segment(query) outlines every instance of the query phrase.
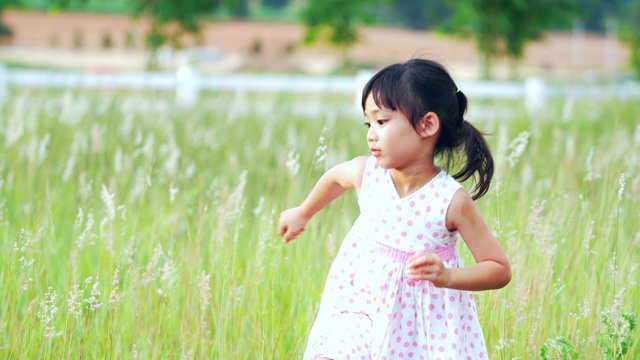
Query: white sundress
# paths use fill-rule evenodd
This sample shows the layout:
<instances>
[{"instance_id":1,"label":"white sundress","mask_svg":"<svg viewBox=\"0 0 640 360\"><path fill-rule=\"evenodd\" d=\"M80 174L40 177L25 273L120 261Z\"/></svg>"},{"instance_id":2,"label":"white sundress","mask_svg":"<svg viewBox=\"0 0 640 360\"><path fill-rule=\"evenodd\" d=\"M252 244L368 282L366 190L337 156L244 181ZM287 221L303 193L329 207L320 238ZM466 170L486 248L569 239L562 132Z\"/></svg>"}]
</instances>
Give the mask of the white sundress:
<instances>
[{"instance_id":1,"label":"white sundress","mask_svg":"<svg viewBox=\"0 0 640 360\"><path fill-rule=\"evenodd\" d=\"M334 359L374 359L378 360L405 359L488 359L482 330L479 324L472 292L435 287L429 281L411 281L405 277L406 260L417 251L437 252L448 268L462 266L456 247L458 233L448 231L445 223L446 213L454 193L462 186L443 170L428 183L414 193L403 198L399 197L388 170L379 167L374 157L370 157L365 168L358 200L361 213L344 240L329 272L318 313L308 339L304 360L312 360L319 356Z\"/></svg>"}]
</instances>

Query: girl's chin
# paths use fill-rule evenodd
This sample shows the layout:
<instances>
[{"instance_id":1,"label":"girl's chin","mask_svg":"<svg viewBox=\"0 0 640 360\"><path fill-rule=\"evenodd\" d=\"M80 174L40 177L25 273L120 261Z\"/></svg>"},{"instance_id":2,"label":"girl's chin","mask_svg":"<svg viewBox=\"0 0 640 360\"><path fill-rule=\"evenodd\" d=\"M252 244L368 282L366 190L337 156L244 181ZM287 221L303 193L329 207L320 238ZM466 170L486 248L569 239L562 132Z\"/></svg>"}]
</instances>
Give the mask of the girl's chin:
<instances>
[{"instance_id":1,"label":"girl's chin","mask_svg":"<svg viewBox=\"0 0 640 360\"><path fill-rule=\"evenodd\" d=\"M392 168L391 164L386 161L382 158L377 156L376 161L378 165L378 166L384 169L390 169Z\"/></svg>"}]
</instances>

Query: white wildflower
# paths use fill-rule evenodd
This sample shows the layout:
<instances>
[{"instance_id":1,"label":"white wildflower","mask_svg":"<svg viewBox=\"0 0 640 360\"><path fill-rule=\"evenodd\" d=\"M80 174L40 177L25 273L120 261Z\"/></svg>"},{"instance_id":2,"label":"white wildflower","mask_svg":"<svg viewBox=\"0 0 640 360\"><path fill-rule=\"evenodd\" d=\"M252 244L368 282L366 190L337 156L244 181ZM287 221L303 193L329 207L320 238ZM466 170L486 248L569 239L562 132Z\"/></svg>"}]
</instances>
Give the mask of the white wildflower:
<instances>
[{"instance_id":1,"label":"white wildflower","mask_svg":"<svg viewBox=\"0 0 640 360\"><path fill-rule=\"evenodd\" d=\"M22 293L25 293L28 289L29 287L30 286L28 285L33 283L33 279L32 277L28 277L22 286L21 291L22 289Z\"/></svg>"},{"instance_id":2,"label":"white wildflower","mask_svg":"<svg viewBox=\"0 0 640 360\"><path fill-rule=\"evenodd\" d=\"M83 293L80 289L79 284L74 284L72 288L69 292L67 299L67 303L70 313L73 314L77 319L82 313L82 297Z\"/></svg>"},{"instance_id":3,"label":"white wildflower","mask_svg":"<svg viewBox=\"0 0 640 360\"><path fill-rule=\"evenodd\" d=\"M326 243L327 252L333 256L336 254L337 244L334 236L331 235L333 234L328 234L328 240Z\"/></svg>"},{"instance_id":4,"label":"white wildflower","mask_svg":"<svg viewBox=\"0 0 640 360\"><path fill-rule=\"evenodd\" d=\"M164 167L167 174L172 177L177 173L181 151L177 145L175 140L172 136L167 144L160 147L159 152L166 153L167 155L164 163Z\"/></svg>"},{"instance_id":5,"label":"white wildflower","mask_svg":"<svg viewBox=\"0 0 640 360\"><path fill-rule=\"evenodd\" d=\"M91 231L94 224L94 221L92 212L89 212L86 217L85 226L82 232L76 241L76 246L78 249L82 248L87 240L88 239L92 238L92 236Z\"/></svg>"},{"instance_id":6,"label":"white wildflower","mask_svg":"<svg viewBox=\"0 0 640 360\"><path fill-rule=\"evenodd\" d=\"M244 289L243 285L239 285L233 292L233 296L235 301L239 303L242 298L242 294L243 296Z\"/></svg>"},{"instance_id":7,"label":"white wildflower","mask_svg":"<svg viewBox=\"0 0 640 360\"><path fill-rule=\"evenodd\" d=\"M20 230L19 237L18 236L19 241L18 242L14 242L13 252L22 252L26 246L20 247L17 245L22 242L21 241L24 235L25 230L23 229Z\"/></svg>"},{"instance_id":8,"label":"white wildflower","mask_svg":"<svg viewBox=\"0 0 640 360\"><path fill-rule=\"evenodd\" d=\"M114 204L114 199L115 193L111 193L103 183L100 196L105 206L106 211L109 219L114 221L116 214L116 208Z\"/></svg>"},{"instance_id":9,"label":"white wildflower","mask_svg":"<svg viewBox=\"0 0 640 360\"><path fill-rule=\"evenodd\" d=\"M515 340L513 339L504 339L502 338L498 340L498 344L495 347L496 350L500 351L506 348L515 343Z\"/></svg>"},{"instance_id":10,"label":"white wildflower","mask_svg":"<svg viewBox=\"0 0 640 360\"><path fill-rule=\"evenodd\" d=\"M116 210L120 212L122 221L123 220L126 220L126 207L123 205L121 205L117 207Z\"/></svg>"},{"instance_id":11,"label":"white wildflower","mask_svg":"<svg viewBox=\"0 0 640 360\"><path fill-rule=\"evenodd\" d=\"M604 310L600 315L607 318L609 323L618 325L611 329L611 330L615 329L621 333L621 334L625 332L626 326L628 326L623 319L621 315L622 315L624 299L626 291L626 288L623 288L618 291L614 297L614 301L612 305Z\"/></svg>"},{"instance_id":12,"label":"white wildflower","mask_svg":"<svg viewBox=\"0 0 640 360\"><path fill-rule=\"evenodd\" d=\"M162 284L163 288L158 291L162 296L167 296L166 290L172 289L179 278L178 273L178 269L173 260L169 256L165 256L164 263L160 270L160 280Z\"/></svg>"},{"instance_id":13,"label":"white wildflower","mask_svg":"<svg viewBox=\"0 0 640 360\"><path fill-rule=\"evenodd\" d=\"M201 315L201 319L204 324L205 312L209 305L211 297L210 286L210 281L211 275L206 274L203 270L202 274L197 277L199 290L200 301Z\"/></svg>"},{"instance_id":14,"label":"white wildflower","mask_svg":"<svg viewBox=\"0 0 640 360\"><path fill-rule=\"evenodd\" d=\"M67 162L63 173L62 176L63 183L67 183L73 173L74 168L76 160L76 156L75 154L71 154L67 160Z\"/></svg>"},{"instance_id":15,"label":"white wildflower","mask_svg":"<svg viewBox=\"0 0 640 360\"><path fill-rule=\"evenodd\" d=\"M530 131L524 131L517 136L509 145L510 152L507 157L507 161L512 167L516 164L523 153L528 143L530 135Z\"/></svg>"},{"instance_id":16,"label":"white wildflower","mask_svg":"<svg viewBox=\"0 0 640 360\"><path fill-rule=\"evenodd\" d=\"M20 264L20 268L23 270L30 266L34 264L35 260L34 258L28 259L27 256L28 256L27 251L32 241L30 234L26 233L24 229L21 229L17 242L14 242L13 252L19 253L20 255L18 261ZM40 230L33 241L37 241L40 235ZM25 288L27 285L25 282ZM26 290L26 288L23 289Z\"/></svg>"},{"instance_id":17,"label":"white wildflower","mask_svg":"<svg viewBox=\"0 0 640 360\"><path fill-rule=\"evenodd\" d=\"M40 310L37 314L38 318L41 322L44 330L44 336L49 338L61 335L61 332L56 332L55 326L53 323L55 315L59 309L56 303L57 297L57 293L52 291L51 286L46 291L44 299L40 300Z\"/></svg>"},{"instance_id":18,"label":"white wildflower","mask_svg":"<svg viewBox=\"0 0 640 360\"><path fill-rule=\"evenodd\" d=\"M18 259L18 260L21 265L21 269L24 269L33 265L34 261L34 259L27 260L24 256L23 256Z\"/></svg>"},{"instance_id":19,"label":"white wildflower","mask_svg":"<svg viewBox=\"0 0 640 360\"><path fill-rule=\"evenodd\" d=\"M112 280L112 289L109 298L109 304L113 305L117 305L120 301L123 296L123 294L119 292L119 267L116 267Z\"/></svg>"},{"instance_id":20,"label":"white wildflower","mask_svg":"<svg viewBox=\"0 0 640 360\"><path fill-rule=\"evenodd\" d=\"M559 294L565 287L565 285L561 283L561 279L559 277L553 285L554 292L554 296Z\"/></svg>"},{"instance_id":21,"label":"white wildflower","mask_svg":"<svg viewBox=\"0 0 640 360\"><path fill-rule=\"evenodd\" d=\"M321 135L318 142L318 146L314 154L313 161L314 165L318 166L317 165L326 158L327 153L326 155L327 146L325 143L325 137L324 135L326 131L326 126L322 131Z\"/></svg>"},{"instance_id":22,"label":"white wildflower","mask_svg":"<svg viewBox=\"0 0 640 360\"><path fill-rule=\"evenodd\" d=\"M25 232L24 228L22 229L21 230L19 236L19 243L22 243L22 245L19 249L20 252L25 252L26 248L27 249L31 242L31 237L27 236L23 244L22 241L25 236ZM18 248L14 246L14 251Z\"/></svg>"},{"instance_id":23,"label":"white wildflower","mask_svg":"<svg viewBox=\"0 0 640 360\"><path fill-rule=\"evenodd\" d=\"M178 193L179 189L176 187L175 187L173 183L170 184L169 193L170 199L170 203L173 203L175 200L176 194Z\"/></svg>"},{"instance_id":24,"label":"white wildflower","mask_svg":"<svg viewBox=\"0 0 640 360\"><path fill-rule=\"evenodd\" d=\"M83 212L82 208L79 208L75 223L75 227L76 229L82 226L83 220Z\"/></svg>"},{"instance_id":25,"label":"white wildflower","mask_svg":"<svg viewBox=\"0 0 640 360\"><path fill-rule=\"evenodd\" d=\"M42 161L46 158L47 154L46 150L50 142L51 135L48 132L42 139L39 143L38 154L38 159L37 157L38 164L42 163Z\"/></svg>"},{"instance_id":26,"label":"white wildflower","mask_svg":"<svg viewBox=\"0 0 640 360\"><path fill-rule=\"evenodd\" d=\"M145 285L151 282L157 278L157 271L156 267L160 258L164 255L164 253L161 246L157 246L154 250L154 254L153 255L146 267L141 280L141 285Z\"/></svg>"},{"instance_id":27,"label":"white wildflower","mask_svg":"<svg viewBox=\"0 0 640 360\"><path fill-rule=\"evenodd\" d=\"M123 250L123 260L125 264L132 264L133 262L134 257L136 253L135 242L133 235L130 239L129 243L127 244Z\"/></svg>"},{"instance_id":28,"label":"white wildflower","mask_svg":"<svg viewBox=\"0 0 640 360\"><path fill-rule=\"evenodd\" d=\"M101 307L102 303L99 299L101 295L101 293L99 289L98 290L99 283L97 280L93 285L91 290L90 297L86 299L85 298L83 302L87 304L86 308L91 311L95 311L99 308Z\"/></svg>"},{"instance_id":29,"label":"white wildflower","mask_svg":"<svg viewBox=\"0 0 640 360\"><path fill-rule=\"evenodd\" d=\"M590 308L586 296L583 300L581 307L580 305L580 310L583 319L587 319L588 316L590 312Z\"/></svg>"},{"instance_id":30,"label":"white wildflower","mask_svg":"<svg viewBox=\"0 0 640 360\"><path fill-rule=\"evenodd\" d=\"M291 150L289 153L288 158L286 162L286 166L292 176L296 176L299 171L300 167L299 159L301 155L294 150Z\"/></svg>"},{"instance_id":31,"label":"white wildflower","mask_svg":"<svg viewBox=\"0 0 640 360\"><path fill-rule=\"evenodd\" d=\"M78 193L82 198L86 199L90 197L93 193L93 180L91 179L87 181L86 176L87 178L87 174L85 172L81 172L78 176Z\"/></svg>"},{"instance_id":32,"label":"white wildflower","mask_svg":"<svg viewBox=\"0 0 640 360\"><path fill-rule=\"evenodd\" d=\"M594 229L594 221L592 220L588 222L588 226L586 235L583 241L582 246L588 254L595 254L596 252L591 249L592 245L591 247L592 242L595 238Z\"/></svg>"},{"instance_id":33,"label":"white wildflower","mask_svg":"<svg viewBox=\"0 0 640 360\"><path fill-rule=\"evenodd\" d=\"M618 196L618 200L622 200L622 196L624 192L625 188L625 175L626 174L622 173L619 179L619 185Z\"/></svg>"},{"instance_id":34,"label":"white wildflower","mask_svg":"<svg viewBox=\"0 0 640 360\"><path fill-rule=\"evenodd\" d=\"M614 276L614 277L618 275L618 268L616 260L617 256L617 251L613 251L611 255L613 255L611 257L612 261L609 264L609 269L612 273Z\"/></svg>"},{"instance_id":35,"label":"white wildflower","mask_svg":"<svg viewBox=\"0 0 640 360\"><path fill-rule=\"evenodd\" d=\"M139 154L143 154L145 157L150 159L154 157L155 147L155 139L153 135L152 134L148 134L146 139L145 140L144 144L134 152L134 156L137 156Z\"/></svg>"},{"instance_id":36,"label":"white wildflower","mask_svg":"<svg viewBox=\"0 0 640 360\"><path fill-rule=\"evenodd\" d=\"M258 216L260 215L263 209L264 205L264 197L262 196L260 196L257 206L252 211L253 215L257 217Z\"/></svg>"}]
</instances>

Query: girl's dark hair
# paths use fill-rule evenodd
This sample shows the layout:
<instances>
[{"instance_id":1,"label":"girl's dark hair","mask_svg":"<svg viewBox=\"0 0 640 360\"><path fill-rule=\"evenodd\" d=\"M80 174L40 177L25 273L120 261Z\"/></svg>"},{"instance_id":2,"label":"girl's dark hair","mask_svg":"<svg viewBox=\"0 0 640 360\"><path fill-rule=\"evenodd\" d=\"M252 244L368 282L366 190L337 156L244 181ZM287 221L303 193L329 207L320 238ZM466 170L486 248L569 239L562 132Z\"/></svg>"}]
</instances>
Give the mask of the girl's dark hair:
<instances>
[{"instance_id":1,"label":"girl's dark hair","mask_svg":"<svg viewBox=\"0 0 640 360\"><path fill-rule=\"evenodd\" d=\"M460 170L451 176L461 182L477 174L471 197L475 200L488 193L494 171L494 164L490 149L482 133L463 118L467 108L467 98L457 87L450 75L444 67L435 61L422 59L412 59L404 63L387 66L374 75L364 87L362 95L362 108L364 109L367 97L372 93L373 99L378 106L403 113L409 120L415 129L427 112L434 112L440 118L440 133L436 143L434 155L443 162L442 167L448 172L462 161Z\"/></svg>"}]
</instances>

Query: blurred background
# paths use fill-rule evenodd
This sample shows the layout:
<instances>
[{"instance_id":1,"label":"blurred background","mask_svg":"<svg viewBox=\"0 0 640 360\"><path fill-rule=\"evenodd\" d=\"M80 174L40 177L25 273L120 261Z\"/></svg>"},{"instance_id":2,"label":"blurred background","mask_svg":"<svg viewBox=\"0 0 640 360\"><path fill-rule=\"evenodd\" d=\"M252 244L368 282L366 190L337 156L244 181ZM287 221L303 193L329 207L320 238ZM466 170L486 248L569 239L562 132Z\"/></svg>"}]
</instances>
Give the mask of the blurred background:
<instances>
[{"instance_id":1,"label":"blurred background","mask_svg":"<svg viewBox=\"0 0 640 360\"><path fill-rule=\"evenodd\" d=\"M352 195L343 196L318 215L297 241L284 247L276 233L277 214L300 202L328 167L369 152L358 99L364 82L381 66L415 57L429 57L444 63L470 100L466 119L486 133L496 163L491 192L477 204L508 255L515 278L503 290L474 293L491 359L639 359L637 317L640 313L640 227L640 0L0 0L0 355L0 359L72 359L89 357L116 359L300 359L333 258L359 211ZM461 241L460 252L466 265L475 261Z\"/></svg>"},{"instance_id":2,"label":"blurred background","mask_svg":"<svg viewBox=\"0 0 640 360\"><path fill-rule=\"evenodd\" d=\"M562 0L548 1L500 0L350 0L132 0L1 0L0 5L0 61L6 68L59 69L96 73L159 71L174 71L186 66L202 74L241 73L276 73L326 75L353 75L364 69L373 70L387 64L418 56L437 59L452 69L454 77L461 80L495 79L500 80L516 80L534 76L557 81L626 81L640 76L640 0Z\"/></svg>"}]
</instances>

